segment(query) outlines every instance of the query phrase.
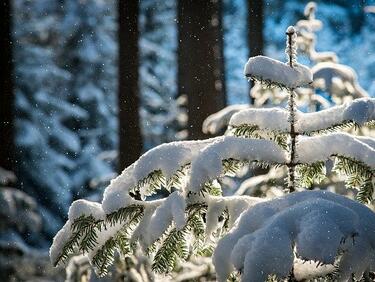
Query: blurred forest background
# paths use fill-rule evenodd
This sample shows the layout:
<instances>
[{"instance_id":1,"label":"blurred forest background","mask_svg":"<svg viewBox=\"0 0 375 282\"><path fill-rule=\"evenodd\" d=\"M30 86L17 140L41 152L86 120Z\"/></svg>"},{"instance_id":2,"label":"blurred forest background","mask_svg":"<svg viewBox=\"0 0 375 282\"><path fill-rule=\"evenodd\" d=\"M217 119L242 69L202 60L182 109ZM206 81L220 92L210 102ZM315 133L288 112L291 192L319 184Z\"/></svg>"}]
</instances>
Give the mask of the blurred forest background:
<instances>
[{"instance_id":1,"label":"blurred forest background","mask_svg":"<svg viewBox=\"0 0 375 282\"><path fill-rule=\"evenodd\" d=\"M162 143L177 140L207 138L201 129L204 118L228 105L253 103L249 97L249 84L243 76L243 66L250 55L264 54L284 61L285 29L304 17L303 11L307 1L291 0L286 1L218 0L204 1L182 0L117 0L6 0L1 2L1 39L0 148L0 276L4 282L11 276L18 281L39 277L55 277L57 270L46 270L48 263L47 251L53 237L66 219L68 208L72 201L83 198L100 201L103 189L114 176L137 159L142 152ZM351 66L358 74L359 83L371 96L375 97L375 12L364 7L374 5L375 1L353 0L318 1L317 17L325 26L319 33L315 49L336 52L341 63ZM309 60L301 56L300 61L309 65Z\"/></svg>"}]
</instances>

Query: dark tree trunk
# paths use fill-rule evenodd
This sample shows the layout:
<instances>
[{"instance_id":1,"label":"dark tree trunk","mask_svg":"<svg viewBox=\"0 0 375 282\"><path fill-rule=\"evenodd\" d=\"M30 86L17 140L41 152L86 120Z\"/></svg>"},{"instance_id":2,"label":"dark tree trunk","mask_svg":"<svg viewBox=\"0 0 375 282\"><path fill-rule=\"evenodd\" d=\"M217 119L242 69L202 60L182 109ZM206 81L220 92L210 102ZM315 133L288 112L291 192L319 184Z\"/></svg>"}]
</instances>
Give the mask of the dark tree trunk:
<instances>
[{"instance_id":1,"label":"dark tree trunk","mask_svg":"<svg viewBox=\"0 0 375 282\"><path fill-rule=\"evenodd\" d=\"M264 18L264 13L263 0L248 0L248 37L249 55L250 57L259 55L263 54L264 40L263 36ZM254 105L254 101L253 97L250 97L250 103ZM251 83L251 87L254 85Z\"/></svg>"},{"instance_id":2,"label":"dark tree trunk","mask_svg":"<svg viewBox=\"0 0 375 282\"><path fill-rule=\"evenodd\" d=\"M119 112L119 171L121 171L138 159L142 152L142 138L139 117L139 91L138 80L139 58L138 39L139 35L138 24L139 4L139 0L126 1L128 0L118 0L119 10L119 64L119 90L118 94Z\"/></svg>"},{"instance_id":3,"label":"dark tree trunk","mask_svg":"<svg viewBox=\"0 0 375 282\"><path fill-rule=\"evenodd\" d=\"M11 9L9 0L4 0L1 4L1 28L0 32L1 48L0 60L1 73L0 106L0 166L8 170L15 170L14 163L15 165L14 156L14 121L13 108L14 102L12 74L13 69L12 64L11 21Z\"/></svg>"},{"instance_id":4,"label":"dark tree trunk","mask_svg":"<svg viewBox=\"0 0 375 282\"><path fill-rule=\"evenodd\" d=\"M188 99L188 123L189 139L200 139L208 137L202 131L202 123L207 116L223 108L226 104L225 91L223 51L223 39L221 10L222 0L178 0L178 32L179 36L178 57L178 95L187 95Z\"/></svg>"}]
</instances>

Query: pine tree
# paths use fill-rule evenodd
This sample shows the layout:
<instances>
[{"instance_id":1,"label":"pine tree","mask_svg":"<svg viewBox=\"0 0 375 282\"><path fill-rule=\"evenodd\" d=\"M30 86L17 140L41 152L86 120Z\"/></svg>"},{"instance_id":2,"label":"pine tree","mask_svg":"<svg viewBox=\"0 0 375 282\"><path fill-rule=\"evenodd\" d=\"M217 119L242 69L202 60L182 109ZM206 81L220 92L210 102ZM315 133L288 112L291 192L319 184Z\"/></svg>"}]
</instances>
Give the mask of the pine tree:
<instances>
[{"instance_id":1,"label":"pine tree","mask_svg":"<svg viewBox=\"0 0 375 282\"><path fill-rule=\"evenodd\" d=\"M205 138L201 128L203 121L208 115L213 113L225 106L226 102L224 78L223 76L224 72L222 43L221 10L222 0L198 1L182 0L178 2L178 68L178 96L187 95L188 129L189 139ZM195 50L195 55L191 56L191 50Z\"/></svg>"},{"instance_id":2,"label":"pine tree","mask_svg":"<svg viewBox=\"0 0 375 282\"><path fill-rule=\"evenodd\" d=\"M170 273L179 261L194 256L213 254L213 260L219 281L226 281L230 274L234 277L241 275L242 281L265 281L270 274L282 278L296 279L301 274L347 279L353 274L357 277L368 276L373 267L375 234L375 214L363 204L326 191L303 191L305 186L325 177L326 161L335 160L334 170L347 176L347 186L359 189L358 198L364 201L371 200L374 188L375 140L337 132L346 126L372 126L375 119L375 100L368 98L359 99L350 103L314 113L302 113L296 109L296 88L312 83L312 74L309 68L296 62L296 31L290 26L287 30L287 64L261 55L250 58L245 67L245 76L258 82L267 87L279 87L289 92L288 108L243 109L230 118L228 135L205 140L173 142L161 145L149 151L128 167L107 187L101 204L82 200L73 203L69 211L69 219L56 236L50 251L51 262L60 264L77 252L86 254L99 275L106 274L108 265L112 265L116 251L126 257L138 246L153 259L152 270L157 273ZM260 198L244 196L223 196L219 180L223 175L235 172L246 164L261 166L285 166L287 170L286 196L270 201ZM166 198L156 199L152 196L161 189L167 189L170 193ZM312 265L321 271L317 274L307 267ZM135 192L142 199L134 199Z\"/></svg>"}]
</instances>

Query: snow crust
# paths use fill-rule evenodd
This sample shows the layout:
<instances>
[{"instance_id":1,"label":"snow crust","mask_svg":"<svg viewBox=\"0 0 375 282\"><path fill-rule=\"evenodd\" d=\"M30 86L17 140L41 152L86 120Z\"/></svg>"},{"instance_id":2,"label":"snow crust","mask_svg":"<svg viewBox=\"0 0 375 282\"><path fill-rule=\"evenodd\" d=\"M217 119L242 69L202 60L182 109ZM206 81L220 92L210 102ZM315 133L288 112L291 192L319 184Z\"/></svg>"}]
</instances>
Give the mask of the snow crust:
<instances>
[{"instance_id":1,"label":"snow crust","mask_svg":"<svg viewBox=\"0 0 375 282\"><path fill-rule=\"evenodd\" d=\"M217 140L203 149L197 157L197 158L192 161L190 174L187 185L187 190L194 192L199 192L203 184L210 180L218 177L223 174L222 161L231 158L238 160L260 160L272 163L286 163L286 156L284 151L277 145L273 142L268 140L241 138L230 136L226 136L223 138Z\"/></svg>"},{"instance_id":2,"label":"snow crust","mask_svg":"<svg viewBox=\"0 0 375 282\"><path fill-rule=\"evenodd\" d=\"M347 121L353 121L359 125L363 125L364 123L375 119L375 98L361 98L345 104L337 106L317 112L307 113L303 113L297 110L296 119L295 130L300 133L307 133L319 130L326 129L335 125L341 124ZM272 108L268 109L245 109L234 114L231 118L229 124L231 126L238 126L243 124L256 125L261 129L283 132L288 132L290 128L288 121L288 111L280 108Z\"/></svg>"},{"instance_id":3,"label":"snow crust","mask_svg":"<svg viewBox=\"0 0 375 282\"><path fill-rule=\"evenodd\" d=\"M333 133L328 135L310 137L302 136L298 139L297 146L297 161L304 163L313 163L318 161L327 160L330 156L337 155L355 159L364 163L373 168L375 167L375 149L369 145L370 141L369 138L361 139L349 134L343 133ZM337 144L344 144L344 146L340 146ZM373 145L373 140L371 140L371 144Z\"/></svg>"},{"instance_id":4,"label":"snow crust","mask_svg":"<svg viewBox=\"0 0 375 282\"><path fill-rule=\"evenodd\" d=\"M265 80L269 80L275 83L281 84L289 88L295 88L306 85L312 83L312 74L308 67L297 63L295 63L293 68L282 62L268 57L262 56L258 56L254 57L251 57L245 65L244 72L245 77L251 77L253 76Z\"/></svg>"},{"instance_id":5,"label":"snow crust","mask_svg":"<svg viewBox=\"0 0 375 282\"><path fill-rule=\"evenodd\" d=\"M339 195L324 191L306 191L292 193L276 199L257 204L243 213L234 229L220 240L214 253L213 260L218 276L218 281L225 281L231 271L235 268L242 271L242 281L264 282L269 274L275 274L281 277L286 277L292 269L294 262L293 246L295 246L296 256L307 260L316 260L326 264L333 264L339 251L344 251L341 259L340 270L340 279L346 281L352 271L361 274L367 269L374 269L375 245L375 213L363 205Z\"/></svg>"}]
</instances>

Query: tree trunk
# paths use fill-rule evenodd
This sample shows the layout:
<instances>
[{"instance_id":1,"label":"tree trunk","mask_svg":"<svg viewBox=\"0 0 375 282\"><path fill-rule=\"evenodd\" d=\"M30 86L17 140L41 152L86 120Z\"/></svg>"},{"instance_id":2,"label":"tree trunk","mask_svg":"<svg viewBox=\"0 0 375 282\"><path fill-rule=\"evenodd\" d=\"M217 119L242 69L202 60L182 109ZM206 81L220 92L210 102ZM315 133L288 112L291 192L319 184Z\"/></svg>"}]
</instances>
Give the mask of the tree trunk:
<instances>
[{"instance_id":1,"label":"tree trunk","mask_svg":"<svg viewBox=\"0 0 375 282\"><path fill-rule=\"evenodd\" d=\"M1 28L0 32L1 48L1 54L0 56L1 60L0 64L2 71L0 95L0 145L0 167L14 171L15 167L14 166L14 116L13 112L14 98L13 92L12 61L11 24L11 9L9 0L4 0L1 4Z\"/></svg>"},{"instance_id":2,"label":"tree trunk","mask_svg":"<svg viewBox=\"0 0 375 282\"><path fill-rule=\"evenodd\" d=\"M263 35L264 17L263 4L263 0L248 0L248 37L249 55L250 57L259 55L263 54L264 40ZM255 102L253 97L250 97L250 103L253 104ZM251 82L251 87L253 86L253 82Z\"/></svg>"},{"instance_id":3,"label":"tree trunk","mask_svg":"<svg viewBox=\"0 0 375 282\"><path fill-rule=\"evenodd\" d=\"M138 39L139 33L138 28L139 0L130 1L118 0L119 10L119 64L119 89L118 93L119 113L119 171L121 171L138 159L142 152L142 138L139 117L139 89L138 82L139 56Z\"/></svg>"},{"instance_id":4,"label":"tree trunk","mask_svg":"<svg viewBox=\"0 0 375 282\"><path fill-rule=\"evenodd\" d=\"M178 32L179 36L178 55L178 95L187 95L188 99L188 123L189 139L200 139L208 137L202 131L202 125L205 118L209 115L223 108L226 103L225 92L223 46L223 38L221 10L222 0L178 0Z\"/></svg>"}]
</instances>

